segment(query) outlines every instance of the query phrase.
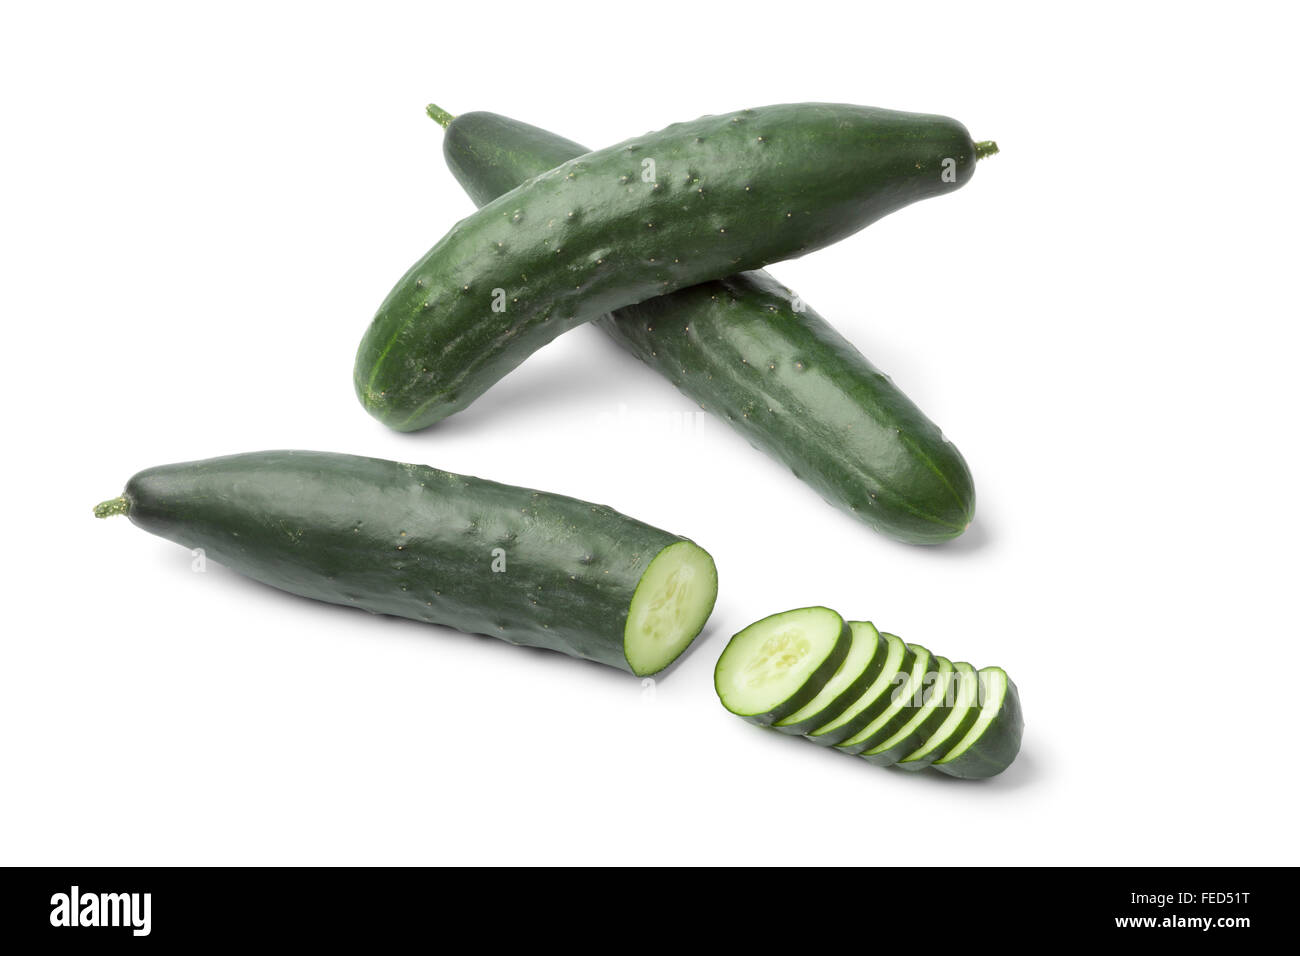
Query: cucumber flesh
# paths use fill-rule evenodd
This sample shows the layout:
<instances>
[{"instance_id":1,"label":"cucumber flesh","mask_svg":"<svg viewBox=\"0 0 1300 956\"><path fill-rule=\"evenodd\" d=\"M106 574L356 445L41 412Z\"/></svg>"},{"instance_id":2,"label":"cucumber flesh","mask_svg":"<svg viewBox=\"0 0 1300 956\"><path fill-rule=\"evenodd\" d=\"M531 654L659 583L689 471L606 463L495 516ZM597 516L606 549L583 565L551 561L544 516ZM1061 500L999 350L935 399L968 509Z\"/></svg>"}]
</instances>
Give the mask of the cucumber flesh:
<instances>
[{"instance_id":1,"label":"cucumber flesh","mask_svg":"<svg viewBox=\"0 0 1300 956\"><path fill-rule=\"evenodd\" d=\"M925 677L925 682L929 684L929 690L922 705L913 709L912 715L905 725L888 738L876 746L862 752L860 756L876 766L889 766L909 754L944 722L954 703L949 697L953 682L954 671L952 663L944 657L934 656L931 670Z\"/></svg>"},{"instance_id":2,"label":"cucumber flesh","mask_svg":"<svg viewBox=\"0 0 1300 956\"><path fill-rule=\"evenodd\" d=\"M1023 732L1023 718L1016 685L1000 667L989 667L979 670L981 703L979 715L974 724L950 751L932 765L935 769L952 776L967 779L983 779L997 775L1007 768L1018 754Z\"/></svg>"},{"instance_id":3,"label":"cucumber flesh","mask_svg":"<svg viewBox=\"0 0 1300 956\"><path fill-rule=\"evenodd\" d=\"M715 689L723 705L730 711L755 723L768 724L798 710L818 694L846 657L852 641L850 629L838 613L826 607L808 607L779 613L752 624L733 636L718 661L715 671Z\"/></svg>"},{"instance_id":4,"label":"cucumber flesh","mask_svg":"<svg viewBox=\"0 0 1300 956\"><path fill-rule=\"evenodd\" d=\"M967 662L957 662L954 666L953 683L956 689L953 702L942 724L919 746L896 763L897 767L910 771L917 771L927 768L937 759L943 756L954 743L961 740L973 725L981 712L978 706L978 677L974 668Z\"/></svg>"},{"instance_id":5,"label":"cucumber flesh","mask_svg":"<svg viewBox=\"0 0 1300 956\"><path fill-rule=\"evenodd\" d=\"M922 698L925 678L932 665L932 656L927 649L919 645L909 644L908 649L913 653L913 664L907 679L890 694L887 706L877 717L855 735L837 745L838 749L851 754L859 754L892 735L908 722Z\"/></svg>"},{"instance_id":6,"label":"cucumber flesh","mask_svg":"<svg viewBox=\"0 0 1300 956\"><path fill-rule=\"evenodd\" d=\"M624 651L633 673L639 676L657 673L677 658L700 632L712 611L717 591L716 567L709 554L691 541L683 540L666 547L653 559L639 581L630 603L624 635Z\"/></svg>"},{"instance_id":7,"label":"cucumber flesh","mask_svg":"<svg viewBox=\"0 0 1300 956\"><path fill-rule=\"evenodd\" d=\"M842 664L816 697L797 711L773 724L774 730L793 735L804 734L831 721L853 703L880 673L886 656L885 645L874 626L866 622L857 622L850 626L852 638L850 649Z\"/></svg>"},{"instance_id":8,"label":"cucumber flesh","mask_svg":"<svg viewBox=\"0 0 1300 956\"><path fill-rule=\"evenodd\" d=\"M890 704L890 690L897 686L900 673L909 673L913 664L913 653L901 639L893 635L879 634L885 643L886 655L881 671L859 698L835 719L806 735L809 740L823 746L835 745L851 737L868 724ZM851 627L856 628L864 626L875 628L867 622L852 622Z\"/></svg>"}]
</instances>

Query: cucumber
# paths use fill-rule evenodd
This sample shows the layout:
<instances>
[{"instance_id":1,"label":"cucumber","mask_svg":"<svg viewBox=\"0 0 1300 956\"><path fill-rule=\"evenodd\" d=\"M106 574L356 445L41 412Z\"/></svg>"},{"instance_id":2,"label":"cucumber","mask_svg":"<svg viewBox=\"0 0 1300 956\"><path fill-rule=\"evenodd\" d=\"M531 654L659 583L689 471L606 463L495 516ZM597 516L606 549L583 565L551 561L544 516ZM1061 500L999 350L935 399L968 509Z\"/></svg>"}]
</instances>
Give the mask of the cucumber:
<instances>
[{"instance_id":1,"label":"cucumber","mask_svg":"<svg viewBox=\"0 0 1300 956\"><path fill-rule=\"evenodd\" d=\"M932 765L935 760L943 756L955 743L963 738L979 715L978 698L978 678L973 667L965 662L957 662L954 666L953 682L956 686L956 693L952 704L942 724L910 753L900 758L895 765L901 769L912 771L922 770Z\"/></svg>"},{"instance_id":2,"label":"cucumber","mask_svg":"<svg viewBox=\"0 0 1300 956\"><path fill-rule=\"evenodd\" d=\"M774 614L750 625L733 636L717 662L714 678L715 689L722 703L729 711L754 723L766 725L795 712L817 696L848 654L852 641L850 628L838 613L824 607L809 607Z\"/></svg>"},{"instance_id":3,"label":"cucumber","mask_svg":"<svg viewBox=\"0 0 1300 956\"><path fill-rule=\"evenodd\" d=\"M972 176L976 158L994 147L973 142L962 124L944 117L836 104L792 104L705 117L574 158L526 181L464 219L408 271L381 304L358 349L353 381L360 401L377 419L401 431L420 430L462 409L531 354L564 331L619 307L824 247L911 203L958 189Z\"/></svg>"},{"instance_id":4,"label":"cucumber","mask_svg":"<svg viewBox=\"0 0 1300 956\"><path fill-rule=\"evenodd\" d=\"M96 515L126 514L137 526L190 548L203 548L207 557L263 583L305 597L496 637L517 644L547 648L642 675L657 673L673 661L698 635L713 608L718 585L712 557L692 542L590 502L404 463L311 451L266 451L151 468L131 477L122 496L97 506Z\"/></svg>"},{"instance_id":5,"label":"cucumber","mask_svg":"<svg viewBox=\"0 0 1300 956\"><path fill-rule=\"evenodd\" d=\"M911 715L907 722L892 735L875 746L861 752L860 756L877 766L893 765L912 752L932 734L945 720L953 705L949 697L954 671L952 663L946 658L937 655L932 658L932 668L925 678L928 690L921 706L910 708Z\"/></svg>"},{"instance_id":6,"label":"cucumber","mask_svg":"<svg viewBox=\"0 0 1300 956\"><path fill-rule=\"evenodd\" d=\"M822 746L835 746L852 737L878 717L890 704L893 691L906 680L914 665L914 653L901 639L893 635L880 634L885 644L886 655L882 670L857 700L852 703L835 719L807 734L807 739ZM875 627L866 622L852 622L852 628Z\"/></svg>"},{"instance_id":7,"label":"cucumber","mask_svg":"<svg viewBox=\"0 0 1300 956\"><path fill-rule=\"evenodd\" d=\"M904 394L822 318L768 274L758 270L694 286L601 316L594 323L624 348L665 377L694 402L726 421L756 446L787 466L832 504L886 535L912 543L936 543L959 535L973 518L975 493L968 467L956 447ZM475 203L482 206L530 178L585 153L583 146L528 124L483 111L454 117L431 105L429 113L445 127L444 154L448 166Z\"/></svg>"},{"instance_id":8,"label":"cucumber","mask_svg":"<svg viewBox=\"0 0 1300 956\"><path fill-rule=\"evenodd\" d=\"M863 622L851 625L851 644L845 659L816 697L797 711L771 725L780 732L795 735L804 734L833 720L861 695L882 670L886 655L885 644L872 624Z\"/></svg>"},{"instance_id":9,"label":"cucumber","mask_svg":"<svg viewBox=\"0 0 1300 956\"><path fill-rule=\"evenodd\" d=\"M755 722L787 733L829 717L826 723L804 734L807 740L865 758L870 764L916 771L931 766L957 778L980 779L1002 772L1018 754L1023 725L1017 689L1001 668L992 667L976 672L969 663L951 661L864 622L850 622L848 648L834 668L827 665L841 639L834 635L843 619L825 607L810 607L773 615L736 634L715 668L715 686L726 709ZM849 691L866 684L855 699ZM874 678L864 679L865 671L874 672Z\"/></svg>"},{"instance_id":10,"label":"cucumber","mask_svg":"<svg viewBox=\"0 0 1300 956\"><path fill-rule=\"evenodd\" d=\"M932 655L925 647L909 643L907 647L913 656L913 663L906 679L893 690L885 707L875 718L853 736L835 745L837 749L850 754L859 754L888 738L906 725L923 699L926 677L933 663Z\"/></svg>"},{"instance_id":11,"label":"cucumber","mask_svg":"<svg viewBox=\"0 0 1300 956\"><path fill-rule=\"evenodd\" d=\"M951 776L967 779L984 779L1001 773L1013 762L1019 751L1023 730L1023 719L1017 688L1003 669L996 667L986 667L978 672L980 684L980 709L978 718L965 735L943 756L932 764L935 769Z\"/></svg>"}]
</instances>

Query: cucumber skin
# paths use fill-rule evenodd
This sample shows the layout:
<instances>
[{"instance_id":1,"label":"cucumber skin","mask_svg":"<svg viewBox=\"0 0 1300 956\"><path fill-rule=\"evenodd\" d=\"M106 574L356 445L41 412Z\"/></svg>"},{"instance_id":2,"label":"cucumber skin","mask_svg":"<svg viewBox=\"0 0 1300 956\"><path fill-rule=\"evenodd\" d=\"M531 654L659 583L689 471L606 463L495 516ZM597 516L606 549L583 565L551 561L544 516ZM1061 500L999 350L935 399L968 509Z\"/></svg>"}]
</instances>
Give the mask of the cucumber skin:
<instances>
[{"instance_id":1,"label":"cucumber skin","mask_svg":"<svg viewBox=\"0 0 1300 956\"><path fill-rule=\"evenodd\" d=\"M942 758L953 744L962 740L978 718L979 712L978 706L972 706L947 738L930 751L914 760L906 760L907 754L893 765L899 769L910 772L916 772L929 768L938 759ZM962 666L971 666L963 662L954 666L954 680L959 680ZM979 680L976 674L972 679Z\"/></svg>"},{"instance_id":2,"label":"cucumber skin","mask_svg":"<svg viewBox=\"0 0 1300 956\"><path fill-rule=\"evenodd\" d=\"M951 707L941 703L907 737L886 750L875 753L868 749L858 754L874 766L892 766L923 744L939 727L949 714ZM937 693L947 695L954 671L950 669L947 673L948 681L943 683L936 677L930 687L930 695ZM942 665L949 662L937 655L931 658L932 662L930 673L943 674ZM923 701L923 706L929 703L930 697L928 694ZM909 716L916 716L914 712Z\"/></svg>"},{"instance_id":3,"label":"cucumber skin","mask_svg":"<svg viewBox=\"0 0 1300 956\"><path fill-rule=\"evenodd\" d=\"M836 747L860 733L887 708L892 696L902 685L895 680L891 680L891 687L885 689L879 697L847 723L823 734L809 733L805 734L805 739L819 746ZM909 674L915 665L915 655L910 646L904 644L904 651L897 674ZM882 641L886 639L885 633L881 632Z\"/></svg>"},{"instance_id":4,"label":"cucumber skin","mask_svg":"<svg viewBox=\"0 0 1300 956\"><path fill-rule=\"evenodd\" d=\"M905 726L914 714L913 704L908 703L888 720L886 724L870 737L850 743L857 734L836 745L836 750L843 753L858 755L886 740ZM922 682L932 668L933 656L929 649L913 644L907 647L913 652L912 671L916 668L919 659L921 668ZM909 685L905 682L894 688L891 694L900 692ZM914 687L909 697L914 697L916 689ZM868 725L864 724L862 730Z\"/></svg>"},{"instance_id":5,"label":"cucumber skin","mask_svg":"<svg viewBox=\"0 0 1300 956\"><path fill-rule=\"evenodd\" d=\"M977 780L994 777L1008 768L1019 753L1024 727L1023 714L1016 685L1008 675L1006 693L1002 709L976 743L960 756L947 763L937 761L932 765L932 769L956 778Z\"/></svg>"},{"instance_id":6,"label":"cucumber skin","mask_svg":"<svg viewBox=\"0 0 1300 956\"><path fill-rule=\"evenodd\" d=\"M828 704L817 713L796 723L782 726L772 722L772 729L784 734L797 736L806 734L832 721L861 696L883 669L887 647L873 626L867 623L875 634L876 648L861 674ZM852 623L849 630L852 637Z\"/></svg>"},{"instance_id":7,"label":"cucumber skin","mask_svg":"<svg viewBox=\"0 0 1300 956\"><path fill-rule=\"evenodd\" d=\"M783 463L829 502L886 535L913 544L937 543L960 535L974 517L974 483L961 453L912 401L815 312L765 272L755 271L683 289L597 318L594 322L624 348L661 374L701 407L726 420L755 446ZM527 179L584 153L583 146L528 124L490 113L474 112L454 118L445 130L444 157L451 171L476 204L485 204Z\"/></svg>"},{"instance_id":8,"label":"cucumber skin","mask_svg":"<svg viewBox=\"0 0 1300 956\"><path fill-rule=\"evenodd\" d=\"M847 656L852 637L849 623L841 618L841 632L828 655L809 676L803 685L790 697L769 711L754 715L737 714L742 720L768 729L772 723L795 712L814 699ZM777 615L770 615L747 626L732 636L715 665L714 676L715 693L727 711L736 714L727 707L725 697L719 685L718 671L732 642L744 631ZM808 610L814 608L800 608L795 610ZM832 610L818 606L822 610ZM778 614L791 613L787 611Z\"/></svg>"},{"instance_id":9,"label":"cucumber skin","mask_svg":"<svg viewBox=\"0 0 1300 956\"><path fill-rule=\"evenodd\" d=\"M496 637L512 643L546 648L632 672L623 650L624 628L632 595L648 564L662 549L683 539L602 506L568 497L391 461L311 451L265 451L150 468L129 479L125 492L130 520L145 530L191 548L203 547L208 558L261 582L301 596ZM505 549L506 571L492 572L493 548Z\"/></svg>"},{"instance_id":10,"label":"cucumber skin","mask_svg":"<svg viewBox=\"0 0 1300 956\"><path fill-rule=\"evenodd\" d=\"M776 708L762 715L744 716L741 718L756 725L770 728L771 724L798 710L815 698L846 657L850 646L851 634L848 623L842 625L841 635L831 652L818 668L813 672L800 690Z\"/></svg>"},{"instance_id":11,"label":"cucumber skin","mask_svg":"<svg viewBox=\"0 0 1300 956\"><path fill-rule=\"evenodd\" d=\"M622 344L708 411L726 420L755 446L783 463L827 501L881 533L911 544L936 544L961 535L974 516L975 490L967 465L955 446L895 385L814 311L794 312L794 295L766 273L752 271L636 305L637 321L618 317Z\"/></svg>"},{"instance_id":12,"label":"cucumber skin","mask_svg":"<svg viewBox=\"0 0 1300 956\"><path fill-rule=\"evenodd\" d=\"M838 104L787 104L688 121L582 156L533 177L460 222L404 275L381 305L358 349L354 380L358 396L371 415L402 432L426 427L461 409L561 332L610 311L691 285L798 256L830 244L911 203L964 186L975 166L975 147L964 126L950 118ZM642 182L643 159L655 161L653 182ZM493 311L496 289L503 290L506 311ZM944 182L944 161L953 161L954 181Z\"/></svg>"},{"instance_id":13,"label":"cucumber skin","mask_svg":"<svg viewBox=\"0 0 1300 956\"><path fill-rule=\"evenodd\" d=\"M589 152L586 147L537 127L490 112L478 111L455 116L445 128L443 144L444 160L456 179L477 206L484 206L532 178Z\"/></svg>"}]
</instances>

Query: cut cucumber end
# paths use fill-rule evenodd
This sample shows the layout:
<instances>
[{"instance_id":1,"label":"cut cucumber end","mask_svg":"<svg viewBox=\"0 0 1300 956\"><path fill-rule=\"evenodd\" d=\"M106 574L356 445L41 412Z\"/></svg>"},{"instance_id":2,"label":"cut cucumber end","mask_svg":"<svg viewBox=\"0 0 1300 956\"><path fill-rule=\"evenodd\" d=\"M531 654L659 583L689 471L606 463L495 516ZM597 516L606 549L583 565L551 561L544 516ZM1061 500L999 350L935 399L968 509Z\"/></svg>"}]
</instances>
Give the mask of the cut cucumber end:
<instances>
[{"instance_id":1,"label":"cut cucumber end","mask_svg":"<svg viewBox=\"0 0 1300 956\"><path fill-rule=\"evenodd\" d=\"M690 644L700 632L711 613L717 596L717 576L716 567L709 553L690 541L678 541L661 550L650 563L641 577L630 604L624 634L624 654L634 675L645 676L659 672L673 662Z\"/></svg>"},{"instance_id":2,"label":"cut cucumber end","mask_svg":"<svg viewBox=\"0 0 1300 956\"><path fill-rule=\"evenodd\" d=\"M824 607L809 607L779 613L754 623L733 636L715 667L715 688L723 705L733 713L756 722L769 723L796 711L816 696L847 655L851 642L851 632L839 613Z\"/></svg>"},{"instance_id":3,"label":"cut cucumber end","mask_svg":"<svg viewBox=\"0 0 1300 956\"><path fill-rule=\"evenodd\" d=\"M974 145L975 155L977 160L982 159L996 154L1000 151L997 143L993 141L977 141Z\"/></svg>"},{"instance_id":4,"label":"cut cucumber end","mask_svg":"<svg viewBox=\"0 0 1300 956\"><path fill-rule=\"evenodd\" d=\"M837 717L855 701L877 676L883 667L886 656L886 645L873 625L863 622L850 622L851 644L847 656L831 678L813 699L798 710L772 724L774 729L787 734L804 734L824 725Z\"/></svg>"}]
</instances>

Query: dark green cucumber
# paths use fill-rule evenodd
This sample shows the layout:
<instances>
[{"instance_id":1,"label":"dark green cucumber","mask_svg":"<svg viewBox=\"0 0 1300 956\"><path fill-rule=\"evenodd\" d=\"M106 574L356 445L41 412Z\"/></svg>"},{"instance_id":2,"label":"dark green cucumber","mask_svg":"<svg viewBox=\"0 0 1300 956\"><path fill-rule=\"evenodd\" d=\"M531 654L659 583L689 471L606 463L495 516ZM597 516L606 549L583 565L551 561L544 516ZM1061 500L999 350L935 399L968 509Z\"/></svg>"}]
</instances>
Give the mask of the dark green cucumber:
<instances>
[{"instance_id":1,"label":"dark green cucumber","mask_svg":"<svg viewBox=\"0 0 1300 956\"><path fill-rule=\"evenodd\" d=\"M914 652L901 639L893 635L880 634L885 646L886 657L881 671L863 693L838 716L826 724L806 734L807 739L822 746L836 746L853 737L876 719L889 706L894 694L901 684L905 683L914 665ZM852 622L852 627L871 626L868 622Z\"/></svg>"},{"instance_id":2,"label":"dark green cucumber","mask_svg":"<svg viewBox=\"0 0 1300 956\"><path fill-rule=\"evenodd\" d=\"M850 754L860 754L889 738L907 724L924 699L925 679L932 667L933 657L925 647L909 643L907 647L913 656L912 667L905 681L896 685L885 708L869 723L856 734L836 745L837 749Z\"/></svg>"},{"instance_id":3,"label":"dark green cucumber","mask_svg":"<svg viewBox=\"0 0 1300 956\"><path fill-rule=\"evenodd\" d=\"M1013 762L1019 751L1023 732L1023 718L1016 685L1000 667L989 667L980 669L980 712L978 718L965 735L943 756L933 763L933 768L951 776L967 779L984 779L1001 773Z\"/></svg>"},{"instance_id":4,"label":"dark green cucumber","mask_svg":"<svg viewBox=\"0 0 1300 956\"><path fill-rule=\"evenodd\" d=\"M964 186L982 152L959 122L943 117L835 104L791 104L700 118L575 158L529 179L460 222L401 278L379 309L359 347L354 378L357 394L370 413L397 430L419 430L463 408L532 353L569 328L645 299L819 249L908 204Z\"/></svg>"},{"instance_id":5,"label":"dark green cucumber","mask_svg":"<svg viewBox=\"0 0 1300 956\"><path fill-rule=\"evenodd\" d=\"M191 548L203 548L209 558L266 584L305 597L493 636L512 643L548 648L644 676L662 670L686 648L703 627L716 597L716 570L710 556L692 542L590 502L404 463L311 451L267 451L150 468L130 478L123 495L96 508L97 517L125 513L137 526Z\"/></svg>"},{"instance_id":6,"label":"dark green cucumber","mask_svg":"<svg viewBox=\"0 0 1300 956\"><path fill-rule=\"evenodd\" d=\"M941 724L909 754L900 758L895 765L901 769L912 771L922 770L932 765L935 760L945 755L948 750L965 736L979 715L978 696L978 679L975 669L967 662L957 662L954 666L954 682L956 689L952 705Z\"/></svg>"},{"instance_id":7,"label":"dark green cucumber","mask_svg":"<svg viewBox=\"0 0 1300 956\"><path fill-rule=\"evenodd\" d=\"M836 612L824 607L808 607L774 614L750 625L732 637L716 664L714 682L719 699L728 710L754 723L768 725L796 711L817 696L848 654L852 641L851 629Z\"/></svg>"},{"instance_id":8,"label":"dark green cucumber","mask_svg":"<svg viewBox=\"0 0 1300 956\"><path fill-rule=\"evenodd\" d=\"M886 656L886 645L872 624L858 621L851 626L851 644L848 653L837 670L814 698L797 711L773 723L772 727L780 732L793 735L805 734L831 721L862 695L883 669Z\"/></svg>"},{"instance_id":9,"label":"dark green cucumber","mask_svg":"<svg viewBox=\"0 0 1300 956\"><path fill-rule=\"evenodd\" d=\"M976 494L965 460L940 430L885 376L815 312L769 275L759 270L708 282L631 306L594 320L615 341L668 379L695 403L729 422L753 444L783 463L830 502L885 534L914 543L937 542L959 535L972 519ZM434 106L429 112L445 126L444 157L453 174L478 205L486 204L526 180L585 153L583 146L531 125L490 113L476 111L453 118Z\"/></svg>"},{"instance_id":10,"label":"dark green cucumber","mask_svg":"<svg viewBox=\"0 0 1300 956\"><path fill-rule=\"evenodd\" d=\"M911 753L931 736L944 721L951 710L953 703L951 698L954 671L952 663L946 658L936 655L932 658L931 669L925 679L927 684L921 704L910 708L907 722L893 734L876 745L861 752L860 756L876 766L892 765Z\"/></svg>"}]
</instances>

